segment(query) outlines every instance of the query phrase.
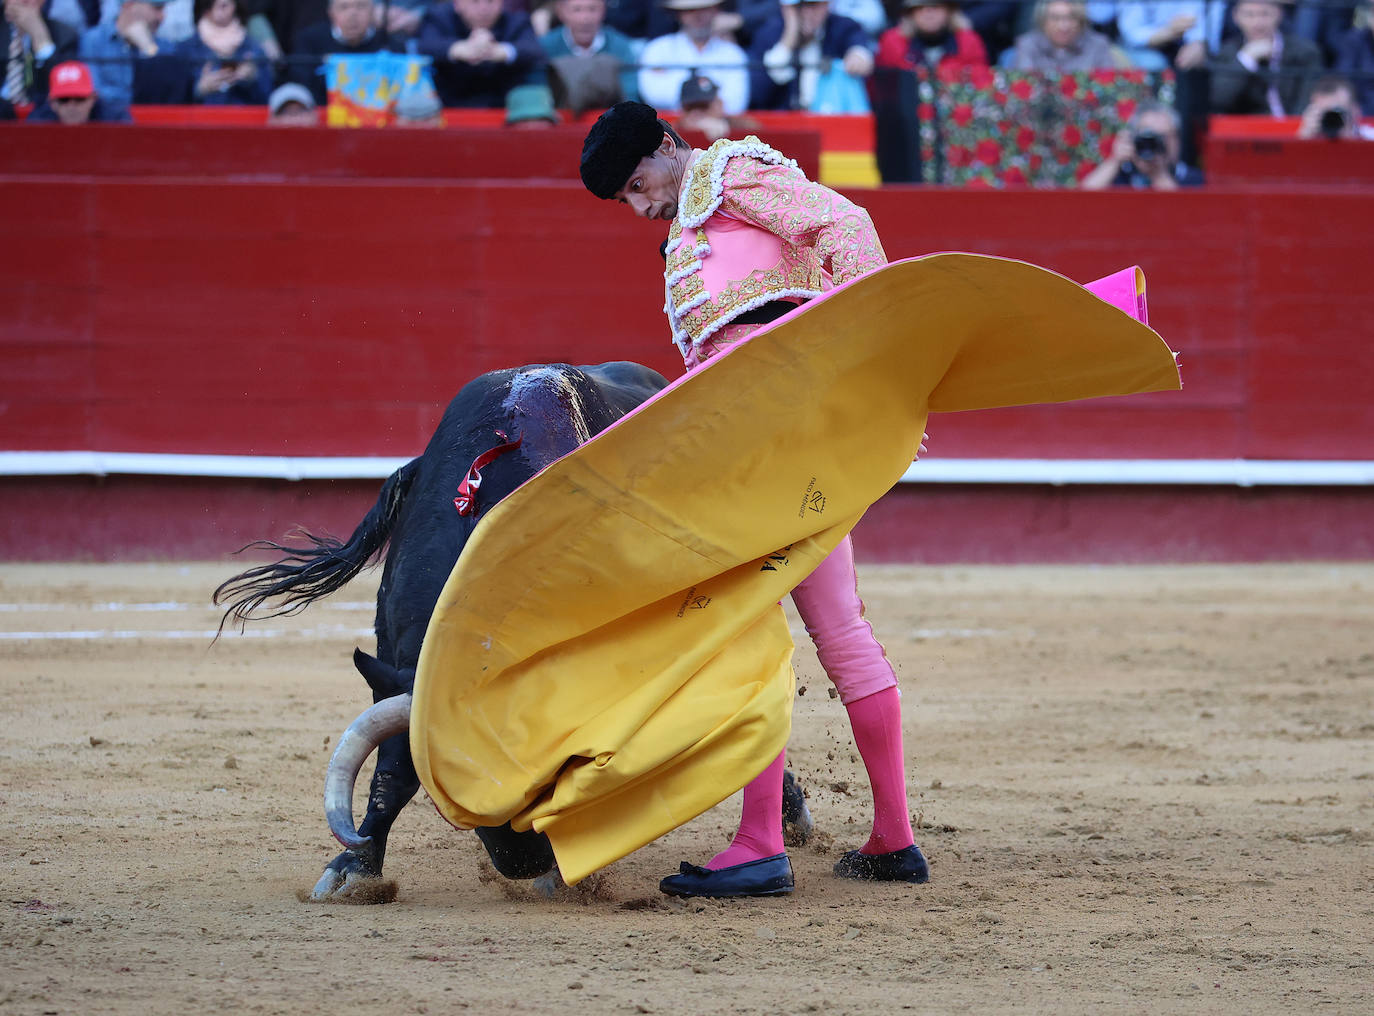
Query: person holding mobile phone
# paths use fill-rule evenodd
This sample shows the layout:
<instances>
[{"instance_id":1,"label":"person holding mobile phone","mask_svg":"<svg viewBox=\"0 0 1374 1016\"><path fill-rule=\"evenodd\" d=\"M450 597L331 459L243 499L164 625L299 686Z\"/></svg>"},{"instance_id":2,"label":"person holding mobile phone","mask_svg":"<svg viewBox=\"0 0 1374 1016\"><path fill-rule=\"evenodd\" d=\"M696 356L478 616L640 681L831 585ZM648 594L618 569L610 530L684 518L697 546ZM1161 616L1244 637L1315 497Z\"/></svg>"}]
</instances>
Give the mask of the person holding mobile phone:
<instances>
[{"instance_id":1,"label":"person holding mobile phone","mask_svg":"<svg viewBox=\"0 0 1374 1016\"><path fill-rule=\"evenodd\" d=\"M266 105L272 85L270 62L258 44L248 37L246 27L247 13L241 0L196 0L194 8L196 31L190 38L177 45L175 53L184 62L193 80L193 101L209 105Z\"/></svg>"}]
</instances>

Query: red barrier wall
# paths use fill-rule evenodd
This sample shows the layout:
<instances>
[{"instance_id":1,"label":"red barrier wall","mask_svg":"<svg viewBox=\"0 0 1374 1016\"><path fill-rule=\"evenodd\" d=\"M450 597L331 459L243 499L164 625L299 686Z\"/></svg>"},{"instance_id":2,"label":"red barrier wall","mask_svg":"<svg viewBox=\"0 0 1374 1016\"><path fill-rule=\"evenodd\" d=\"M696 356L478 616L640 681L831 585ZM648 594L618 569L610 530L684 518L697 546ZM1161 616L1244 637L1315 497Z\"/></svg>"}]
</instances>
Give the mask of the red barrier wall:
<instances>
[{"instance_id":1,"label":"red barrier wall","mask_svg":"<svg viewBox=\"0 0 1374 1016\"><path fill-rule=\"evenodd\" d=\"M234 181L8 178L0 191L0 353L7 365L0 448L246 453L280 455L409 454L420 448L442 405L464 380L481 371L520 362L638 358L671 375L679 370L661 315L660 224L642 222L568 184L345 182L269 184ZM1152 320L1183 358L1183 393L941 418L931 452L954 457L1374 458L1374 347L1365 339L1365 266L1374 195L1358 192L1270 195L1247 193L994 193L885 189L857 195L871 210L892 257L957 248L1027 258L1081 281L1137 261L1150 276Z\"/></svg>"},{"instance_id":2,"label":"red barrier wall","mask_svg":"<svg viewBox=\"0 0 1374 1016\"><path fill-rule=\"evenodd\" d=\"M1374 147L1362 141L1299 140L1292 137L1259 137L1237 138L1212 135L1206 141L1204 158L1209 182L1220 185L1258 185L1272 188L1300 182L1304 188L1332 184L1349 186L1361 185L1367 188L1374 184Z\"/></svg>"},{"instance_id":3,"label":"red barrier wall","mask_svg":"<svg viewBox=\"0 0 1374 1016\"><path fill-rule=\"evenodd\" d=\"M521 362L638 359L674 376L680 368L663 323L659 247L664 229L590 197L573 181L216 178L211 165L201 177L0 175L0 450L207 452L270 455L409 455L419 451L447 399L476 372ZM955 248L1025 258L1083 281L1135 262L1149 275L1152 322L1182 355L1184 392L1069 405L938 417L932 421L931 455L945 457L1374 459L1374 354L1364 326L1367 252L1374 198L1366 188L1303 193L1205 190L1181 193L992 192L889 188L854 195L871 210L892 258ZM1143 517L1150 500L1129 488L1095 495L1035 488L977 494L978 508L948 492L903 489L865 522L870 558L905 552L918 529L933 555L1001 545L1007 559L1053 559L1111 544L1127 559L1369 555L1369 491L1315 492L1287 499L1239 492L1174 492L1206 516L1211 550L1167 540ZM0 557L178 555L281 533L252 526L223 482L77 479L4 481ZM365 510L376 484L235 486L301 523L323 516L345 528ZM1048 503L1078 505L1072 526L1035 528ZM1294 539L1281 511L1299 511L1309 535ZM1001 525L1019 517L1021 526L989 540L976 524ZM1075 543L1085 524L1099 536Z\"/></svg>"}]
</instances>

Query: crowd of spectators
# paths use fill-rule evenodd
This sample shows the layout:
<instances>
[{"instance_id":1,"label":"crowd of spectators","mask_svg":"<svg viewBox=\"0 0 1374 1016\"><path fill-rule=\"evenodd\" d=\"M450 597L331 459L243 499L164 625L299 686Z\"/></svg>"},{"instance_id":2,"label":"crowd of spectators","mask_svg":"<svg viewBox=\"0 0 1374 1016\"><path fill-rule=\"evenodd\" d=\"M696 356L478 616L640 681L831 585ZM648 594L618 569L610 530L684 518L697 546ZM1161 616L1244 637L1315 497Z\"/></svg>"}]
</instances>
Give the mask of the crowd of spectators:
<instances>
[{"instance_id":1,"label":"crowd of spectators","mask_svg":"<svg viewBox=\"0 0 1374 1016\"><path fill-rule=\"evenodd\" d=\"M527 125L556 121L555 106L580 112L635 97L673 113L688 108L717 129L752 110L817 109L847 94L862 108L871 75L899 70L992 67L1054 75L1104 69L1174 70L1182 112L1301 116L1305 133L1358 137L1361 109L1374 110L1374 25L1368 0L973 0L749 0L243 0L5 0L0 49L6 56L0 117L15 106L32 108L37 119L61 119L88 103L87 119L124 119L131 103L268 105L275 120L306 119L327 101L322 67L328 55L410 51L430 57L437 99L446 107L518 108L511 121ZM1092 179L1152 186L1188 184L1191 172L1168 161L1180 128L1176 111L1161 107L1148 129L1136 121ZM1163 137L1156 154L1128 150L1131 136ZM413 123L438 122L439 110L414 110ZM60 91L53 95L52 71L70 63Z\"/></svg>"}]
</instances>

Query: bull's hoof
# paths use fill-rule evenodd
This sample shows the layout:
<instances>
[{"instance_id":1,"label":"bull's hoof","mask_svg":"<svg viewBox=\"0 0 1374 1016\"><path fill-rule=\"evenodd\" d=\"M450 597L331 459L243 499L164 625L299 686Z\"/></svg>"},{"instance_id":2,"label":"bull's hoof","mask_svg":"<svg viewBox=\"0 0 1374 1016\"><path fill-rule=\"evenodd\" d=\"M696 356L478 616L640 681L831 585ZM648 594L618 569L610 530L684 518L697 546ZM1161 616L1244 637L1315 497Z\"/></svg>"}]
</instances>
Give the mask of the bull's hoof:
<instances>
[{"instance_id":1,"label":"bull's hoof","mask_svg":"<svg viewBox=\"0 0 1374 1016\"><path fill-rule=\"evenodd\" d=\"M519 880L536 878L554 870L556 862L550 842L544 834L529 830L516 832L509 822L499 827L478 827L474 831L483 844L494 867L506 879Z\"/></svg>"},{"instance_id":2,"label":"bull's hoof","mask_svg":"<svg viewBox=\"0 0 1374 1016\"><path fill-rule=\"evenodd\" d=\"M555 865L553 869L533 879L531 887L538 895L546 899L553 899L559 891L566 888L566 884L562 880L560 870Z\"/></svg>"},{"instance_id":3,"label":"bull's hoof","mask_svg":"<svg viewBox=\"0 0 1374 1016\"><path fill-rule=\"evenodd\" d=\"M381 878L379 866L370 854L360 854L347 849L331 861L309 894L301 896L304 901L364 905L392 903L397 897L397 886L394 881Z\"/></svg>"},{"instance_id":4,"label":"bull's hoof","mask_svg":"<svg viewBox=\"0 0 1374 1016\"><path fill-rule=\"evenodd\" d=\"M814 821L807 805L804 791L791 770L785 770L783 778L782 817L784 843L791 847L799 847L805 845L810 839L814 831Z\"/></svg>"},{"instance_id":5,"label":"bull's hoof","mask_svg":"<svg viewBox=\"0 0 1374 1016\"><path fill-rule=\"evenodd\" d=\"M398 887L395 880L372 878L355 874L339 880L336 872L326 871L309 894L299 893L299 897L303 902L354 905L374 905L392 903L397 899Z\"/></svg>"}]
</instances>

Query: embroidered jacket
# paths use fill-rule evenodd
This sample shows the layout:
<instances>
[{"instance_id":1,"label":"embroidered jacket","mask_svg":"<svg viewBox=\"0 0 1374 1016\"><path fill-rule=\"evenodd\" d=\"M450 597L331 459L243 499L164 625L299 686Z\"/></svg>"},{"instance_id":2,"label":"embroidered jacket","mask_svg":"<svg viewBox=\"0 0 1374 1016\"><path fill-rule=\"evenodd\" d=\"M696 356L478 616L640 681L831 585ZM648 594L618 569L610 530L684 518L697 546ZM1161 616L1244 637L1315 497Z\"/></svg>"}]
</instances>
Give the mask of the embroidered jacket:
<instances>
[{"instance_id":1,"label":"embroidered jacket","mask_svg":"<svg viewBox=\"0 0 1374 1016\"><path fill-rule=\"evenodd\" d=\"M867 211L832 190L807 179L794 162L751 135L743 140L722 139L707 148L687 175L665 249L666 310L675 343L689 362L709 338L740 314L781 298L810 298L886 263L886 257Z\"/></svg>"}]
</instances>

